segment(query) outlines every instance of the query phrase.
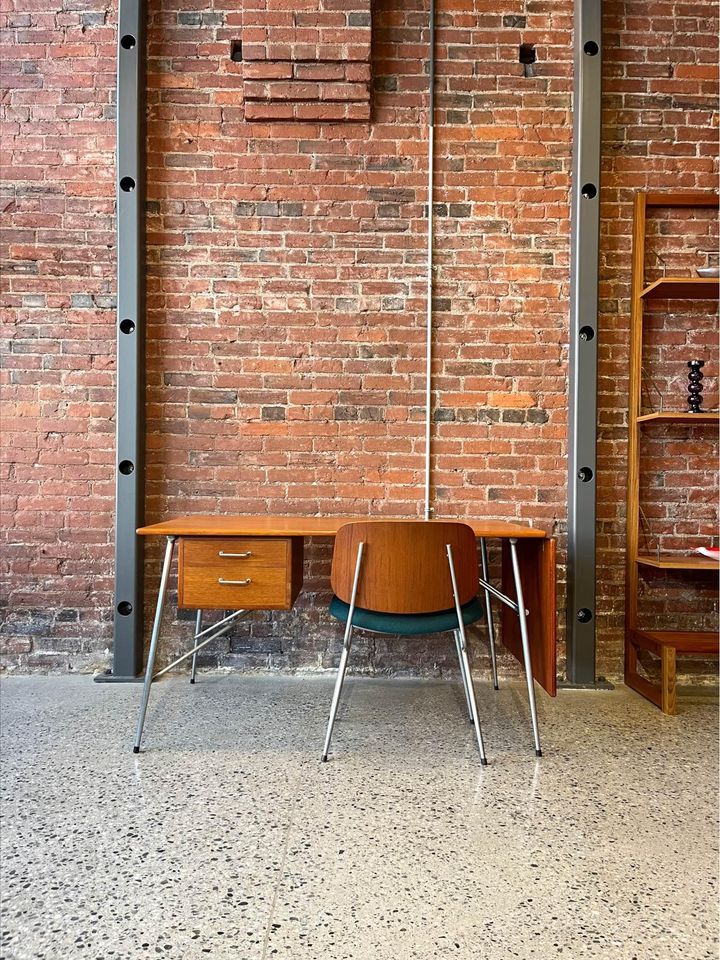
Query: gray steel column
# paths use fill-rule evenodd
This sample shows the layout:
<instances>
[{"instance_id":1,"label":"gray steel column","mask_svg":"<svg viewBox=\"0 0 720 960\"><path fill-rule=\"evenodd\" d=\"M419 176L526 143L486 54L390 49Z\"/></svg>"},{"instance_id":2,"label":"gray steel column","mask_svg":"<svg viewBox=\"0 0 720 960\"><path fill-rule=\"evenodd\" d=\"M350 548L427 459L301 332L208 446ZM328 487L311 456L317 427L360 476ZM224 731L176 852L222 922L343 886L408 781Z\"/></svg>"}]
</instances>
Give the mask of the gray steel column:
<instances>
[{"instance_id":1,"label":"gray steel column","mask_svg":"<svg viewBox=\"0 0 720 960\"><path fill-rule=\"evenodd\" d=\"M144 240L145 198L145 0L120 0L119 10L117 96L117 358L115 588L113 680L134 679L141 669L143 657L143 543L134 530L143 523L144 503L145 307L145 245Z\"/></svg>"},{"instance_id":2,"label":"gray steel column","mask_svg":"<svg viewBox=\"0 0 720 960\"><path fill-rule=\"evenodd\" d=\"M568 679L575 684L593 684L595 680L596 425L597 409L597 342L599 219L601 136L602 0L576 0L574 28L574 139L571 206L571 311L569 361L569 432L567 665Z\"/></svg>"}]
</instances>

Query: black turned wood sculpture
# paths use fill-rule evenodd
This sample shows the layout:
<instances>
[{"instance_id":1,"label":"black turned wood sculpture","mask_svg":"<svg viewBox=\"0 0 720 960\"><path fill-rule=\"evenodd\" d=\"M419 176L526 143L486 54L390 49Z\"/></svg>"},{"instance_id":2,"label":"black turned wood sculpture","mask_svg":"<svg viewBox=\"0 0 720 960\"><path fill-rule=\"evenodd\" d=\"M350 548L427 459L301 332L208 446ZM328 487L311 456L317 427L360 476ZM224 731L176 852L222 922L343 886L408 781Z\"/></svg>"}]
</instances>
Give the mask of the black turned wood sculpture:
<instances>
[{"instance_id":1,"label":"black turned wood sculpture","mask_svg":"<svg viewBox=\"0 0 720 960\"><path fill-rule=\"evenodd\" d=\"M688 376L688 404L690 413L701 413L702 391L702 382L703 376L701 369L704 365L704 361L695 359L687 362L690 369Z\"/></svg>"}]
</instances>

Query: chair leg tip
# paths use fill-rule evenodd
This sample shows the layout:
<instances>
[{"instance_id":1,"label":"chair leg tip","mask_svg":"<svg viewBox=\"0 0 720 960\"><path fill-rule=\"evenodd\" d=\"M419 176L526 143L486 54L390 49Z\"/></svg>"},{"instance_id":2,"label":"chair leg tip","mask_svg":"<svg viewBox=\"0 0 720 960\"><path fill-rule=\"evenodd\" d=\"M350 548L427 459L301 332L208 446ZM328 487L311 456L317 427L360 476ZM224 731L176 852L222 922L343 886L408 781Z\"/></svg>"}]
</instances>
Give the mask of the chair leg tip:
<instances>
[{"instance_id":1,"label":"chair leg tip","mask_svg":"<svg viewBox=\"0 0 720 960\"><path fill-rule=\"evenodd\" d=\"M192 678L190 680L190 684L193 685L194 685L196 681L194 680L196 679Z\"/></svg>"},{"instance_id":2,"label":"chair leg tip","mask_svg":"<svg viewBox=\"0 0 720 960\"><path fill-rule=\"evenodd\" d=\"M321 754L321 762L326 763L328 758L327 754L323 754L322 756Z\"/></svg>"},{"instance_id":3,"label":"chair leg tip","mask_svg":"<svg viewBox=\"0 0 720 960\"><path fill-rule=\"evenodd\" d=\"M496 684L494 684L494 688L496 691L499 690L499 686L496 682Z\"/></svg>"},{"instance_id":4,"label":"chair leg tip","mask_svg":"<svg viewBox=\"0 0 720 960\"><path fill-rule=\"evenodd\" d=\"M140 751L140 747L138 746L133 746L133 752L134 754L138 754Z\"/></svg>"},{"instance_id":5,"label":"chair leg tip","mask_svg":"<svg viewBox=\"0 0 720 960\"><path fill-rule=\"evenodd\" d=\"M536 749L535 752L536 757L542 757L542 750L540 749Z\"/></svg>"},{"instance_id":6,"label":"chair leg tip","mask_svg":"<svg viewBox=\"0 0 720 960\"><path fill-rule=\"evenodd\" d=\"M481 760L481 765L483 766L487 766L488 764L487 758L486 757L482 757Z\"/></svg>"}]
</instances>

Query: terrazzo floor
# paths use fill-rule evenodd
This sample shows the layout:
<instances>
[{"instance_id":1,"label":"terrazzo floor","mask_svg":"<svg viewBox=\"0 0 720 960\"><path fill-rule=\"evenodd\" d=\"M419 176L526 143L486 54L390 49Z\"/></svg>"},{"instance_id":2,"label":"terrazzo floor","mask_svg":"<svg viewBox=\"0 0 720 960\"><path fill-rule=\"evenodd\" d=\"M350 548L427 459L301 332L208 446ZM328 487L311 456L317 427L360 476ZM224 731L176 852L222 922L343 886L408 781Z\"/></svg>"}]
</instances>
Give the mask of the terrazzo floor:
<instances>
[{"instance_id":1,"label":"terrazzo floor","mask_svg":"<svg viewBox=\"0 0 720 960\"><path fill-rule=\"evenodd\" d=\"M341 709L329 763L317 762L332 688L332 679L202 674L194 688L178 676L155 685L141 755L133 755L130 744L141 691L139 685L98 685L88 677L9 678L2 682L2 956L3 960L131 960L164 956L170 960L266 960L393 960L551 958L621 960L717 959L717 701L681 701L681 714L670 719L623 687L611 692L562 691L554 702L538 693L545 757L534 758L523 686L479 687L478 696L490 765L481 769L459 685L446 682L351 678Z\"/></svg>"}]
</instances>

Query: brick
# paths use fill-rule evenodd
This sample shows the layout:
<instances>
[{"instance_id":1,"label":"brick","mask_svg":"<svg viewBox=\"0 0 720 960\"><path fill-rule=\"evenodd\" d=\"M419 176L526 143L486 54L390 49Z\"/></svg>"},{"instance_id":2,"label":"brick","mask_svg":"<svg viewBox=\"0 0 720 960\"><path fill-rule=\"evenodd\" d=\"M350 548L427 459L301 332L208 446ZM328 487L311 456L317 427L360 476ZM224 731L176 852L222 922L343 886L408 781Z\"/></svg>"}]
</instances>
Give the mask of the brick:
<instances>
[{"instance_id":1,"label":"brick","mask_svg":"<svg viewBox=\"0 0 720 960\"><path fill-rule=\"evenodd\" d=\"M296 63L288 65L291 71L291 75L298 80L313 81L335 81L344 80L346 68L343 64L327 63Z\"/></svg>"},{"instance_id":2,"label":"brick","mask_svg":"<svg viewBox=\"0 0 720 960\"><path fill-rule=\"evenodd\" d=\"M449 203L448 213L450 217L454 217L461 218L470 217L472 212L472 208L471 204L457 203Z\"/></svg>"},{"instance_id":3,"label":"brick","mask_svg":"<svg viewBox=\"0 0 720 960\"><path fill-rule=\"evenodd\" d=\"M70 298L70 306L75 309L93 309L95 305L92 296L87 294L72 294Z\"/></svg>"},{"instance_id":4,"label":"brick","mask_svg":"<svg viewBox=\"0 0 720 960\"><path fill-rule=\"evenodd\" d=\"M280 203L280 215L284 217L302 217L304 213L304 203Z\"/></svg>"},{"instance_id":5,"label":"brick","mask_svg":"<svg viewBox=\"0 0 720 960\"><path fill-rule=\"evenodd\" d=\"M293 64L289 62L256 61L245 63L243 70L244 81L255 80L284 79L291 79L293 76Z\"/></svg>"},{"instance_id":6,"label":"brick","mask_svg":"<svg viewBox=\"0 0 720 960\"><path fill-rule=\"evenodd\" d=\"M268 103L262 102L246 102L244 111L246 120L268 121L293 119L294 112L292 103Z\"/></svg>"},{"instance_id":7,"label":"brick","mask_svg":"<svg viewBox=\"0 0 720 960\"><path fill-rule=\"evenodd\" d=\"M235 212L236 216L246 216L251 217L256 215L256 203L244 201L235 204Z\"/></svg>"},{"instance_id":8,"label":"brick","mask_svg":"<svg viewBox=\"0 0 720 960\"><path fill-rule=\"evenodd\" d=\"M276 217L280 215L280 205L276 202L257 202L255 206L256 215L263 217Z\"/></svg>"},{"instance_id":9,"label":"brick","mask_svg":"<svg viewBox=\"0 0 720 960\"><path fill-rule=\"evenodd\" d=\"M351 83L360 83L369 84L371 77L371 67L369 62L346 62L344 65L344 79Z\"/></svg>"},{"instance_id":10,"label":"brick","mask_svg":"<svg viewBox=\"0 0 720 960\"><path fill-rule=\"evenodd\" d=\"M105 12L100 11L98 12L84 12L80 14L80 21L83 27L88 28L105 25L106 20L106 16Z\"/></svg>"},{"instance_id":11,"label":"brick","mask_svg":"<svg viewBox=\"0 0 720 960\"><path fill-rule=\"evenodd\" d=\"M286 419L286 411L284 407L274 406L265 406L261 408L261 416L264 421L281 421Z\"/></svg>"}]
</instances>

